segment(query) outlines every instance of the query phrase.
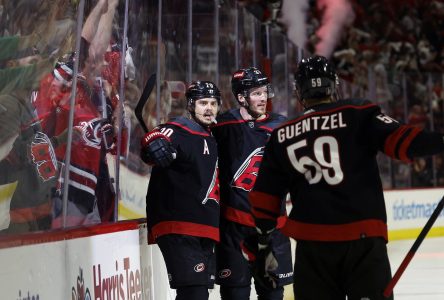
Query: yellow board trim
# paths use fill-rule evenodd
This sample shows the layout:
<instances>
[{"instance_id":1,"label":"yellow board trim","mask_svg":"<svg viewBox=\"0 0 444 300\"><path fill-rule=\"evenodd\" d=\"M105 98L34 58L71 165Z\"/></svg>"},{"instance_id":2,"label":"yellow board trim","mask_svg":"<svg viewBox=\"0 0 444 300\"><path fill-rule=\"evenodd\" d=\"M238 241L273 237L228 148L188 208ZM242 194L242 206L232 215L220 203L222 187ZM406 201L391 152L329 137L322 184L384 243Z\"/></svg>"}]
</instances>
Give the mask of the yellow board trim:
<instances>
[{"instance_id":1,"label":"yellow board trim","mask_svg":"<svg viewBox=\"0 0 444 300\"><path fill-rule=\"evenodd\" d=\"M411 229L390 230L388 233L389 241L392 241L408 239L416 239L419 235L422 229L423 228L409 228ZM435 237L444 236L444 227L434 227L428 232L427 237Z\"/></svg>"},{"instance_id":2,"label":"yellow board trim","mask_svg":"<svg viewBox=\"0 0 444 300\"><path fill-rule=\"evenodd\" d=\"M134 211L134 210L126 206L125 205L122 201L119 201L118 208L118 216L119 220L127 220L143 218L146 216L144 215L143 215Z\"/></svg>"},{"instance_id":3,"label":"yellow board trim","mask_svg":"<svg viewBox=\"0 0 444 300\"><path fill-rule=\"evenodd\" d=\"M18 183L18 181L17 181L8 184L0 185L0 203L2 202L9 201L12 197L14 193Z\"/></svg>"}]
</instances>

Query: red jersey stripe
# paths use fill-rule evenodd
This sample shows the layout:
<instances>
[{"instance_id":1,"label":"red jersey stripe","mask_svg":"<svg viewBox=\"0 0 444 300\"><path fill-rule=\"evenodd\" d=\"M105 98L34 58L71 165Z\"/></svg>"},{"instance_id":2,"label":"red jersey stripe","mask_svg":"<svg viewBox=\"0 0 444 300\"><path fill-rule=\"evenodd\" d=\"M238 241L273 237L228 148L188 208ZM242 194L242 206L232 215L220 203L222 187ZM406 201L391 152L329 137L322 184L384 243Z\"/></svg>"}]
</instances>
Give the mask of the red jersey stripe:
<instances>
[{"instance_id":1,"label":"red jersey stripe","mask_svg":"<svg viewBox=\"0 0 444 300\"><path fill-rule=\"evenodd\" d=\"M314 224L299 222L288 218L286 225L281 230L284 234L297 240L326 241L343 241L356 240L367 237L382 237L388 242L387 226L383 221L374 219L365 220L344 224L331 225L327 224Z\"/></svg>"},{"instance_id":2,"label":"red jersey stripe","mask_svg":"<svg viewBox=\"0 0 444 300\"><path fill-rule=\"evenodd\" d=\"M385 142L384 151L388 156L393 158L398 159L395 152L396 150L396 146L398 145L399 141L404 134L410 127L411 126L403 125L388 136Z\"/></svg>"},{"instance_id":3,"label":"red jersey stripe","mask_svg":"<svg viewBox=\"0 0 444 300\"><path fill-rule=\"evenodd\" d=\"M253 216L249 213L236 209L232 207L225 206L224 208L223 206L223 215L227 220L251 227L255 227L255 222ZM277 219L277 223L276 228L282 228L285 224L287 220L287 216L279 216Z\"/></svg>"},{"instance_id":4,"label":"red jersey stripe","mask_svg":"<svg viewBox=\"0 0 444 300\"><path fill-rule=\"evenodd\" d=\"M197 135L206 136L210 136L210 134L208 133L200 132L192 130L181 124L176 122L169 122L165 124L171 124L179 127L187 131L192 134Z\"/></svg>"},{"instance_id":5,"label":"red jersey stripe","mask_svg":"<svg viewBox=\"0 0 444 300\"><path fill-rule=\"evenodd\" d=\"M219 232L219 228L206 225L194 223L181 221L165 221L157 224L152 228L151 233L154 239L160 236L167 234L181 234L200 237L204 237L218 241L220 240Z\"/></svg>"},{"instance_id":6,"label":"red jersey stripe","mask_svg":"<svg viewBox=\"0 0 444 300\"><path fill-rule=\"evenodd\" d=\"M249 194L249 198L252 208L256 207L269 211L274 214L280 214L281 204L281 200L276 196L261 192L257 191L251 191ZM254 210L253 213L254 215L254 212L258 210Z\"/></svg>"},{"instance_id":7,"label":"red jersey stripe","mask_svg":"<svg viewBox=\"0 0 444 300\"><path fill-rule=\"evenodd\" d=\"M411 132L409 134L404 140L401 145L399 151L399 158L403 161L407 162L411 162L410 158L407 155L407 151L412 141L422 130L423 129L417 128L412 128Z\"/></svg>"}]
</instances>

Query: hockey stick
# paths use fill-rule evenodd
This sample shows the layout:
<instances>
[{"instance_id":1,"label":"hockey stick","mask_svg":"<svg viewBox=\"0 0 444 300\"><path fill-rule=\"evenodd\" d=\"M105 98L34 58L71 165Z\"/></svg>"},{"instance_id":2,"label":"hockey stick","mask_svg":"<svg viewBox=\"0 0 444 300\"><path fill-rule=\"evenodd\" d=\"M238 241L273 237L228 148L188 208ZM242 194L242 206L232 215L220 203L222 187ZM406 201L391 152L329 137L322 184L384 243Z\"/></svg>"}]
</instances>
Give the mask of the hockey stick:
<instances>
[{"instance_id":1,"label":"hockey stick","mask_svg":"<svg viewBox=\"0 0 444 300\"><path fill-rule=\"evenodd\" d=\"M383 294L387 299L392 293L394 287L403 273L413 257L424 239L438 217L444 207L444 196L440 201L429 219L417 238L409 251L406 255L404 259L393 277L385 289Z\"/></svg>"},{"instance_id":2,"label":"hockey stick","mask_svg":"<svg viewBox=\"0 0 444 300\"><path fill-rule=\"evenodd\" d=\"M148 133L148 129L143 118L143 109L148 100L151 93L156 83L156 73L153 73L149 78L146 83L144 89L135 109L135 115L144 131Z\"/></svg>"}]
</instances>

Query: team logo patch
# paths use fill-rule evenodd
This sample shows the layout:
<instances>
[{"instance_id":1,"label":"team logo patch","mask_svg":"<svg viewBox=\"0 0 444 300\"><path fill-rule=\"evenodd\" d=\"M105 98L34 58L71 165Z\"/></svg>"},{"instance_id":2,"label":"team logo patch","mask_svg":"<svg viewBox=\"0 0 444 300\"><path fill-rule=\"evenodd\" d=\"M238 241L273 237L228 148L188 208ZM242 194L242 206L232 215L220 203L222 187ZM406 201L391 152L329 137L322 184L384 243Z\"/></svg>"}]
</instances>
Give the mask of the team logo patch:
<instances>
[{"instance_id":1,"label":"team logo patch","mask_svg":"<svg viewBox=\"0 0 444 300\"><path fill-rule=\"evenodd\" d=\"M230 276L231 274L231 270L229 269L224 269L220 271L219 274L219 278L226 278Z\"/></svg>"},{"instance_id":2,"label":"team logo patch","mask_svg":"<svg viewBox=\"0 0 444 300\"><path fill-rule=\"evenodd\" d=\"M259 171L259 167L262 160L263 155L264 151L264 147L259 147L252 152L242 164L239 168L235 174L231 183L232 187L238 188L248 192L253 188L255 181Z\"/></svg>"},{"instance_id":3,"label":"team logo patch","mask_svg":"<svg viewBox=\"0 0 444 300\"><path fill-rule=\"evenodd\" d=\"M218 177L219 172L218 168L218 164L216 161L215 171L214 171L211 183L204 199L201 204L205 204L209 201L207 200L212 200L219 204L220 194L219 175Z\"/></svg>"},{"instance_id":4,"label":"team logo patch","mask_svg":"<svg viewBox=\"0 0 444 300\"><path fill-rule=\"evenodd\" d=\"M205 265L204 263L200 263L194 266L194 271L197 272L203 272L205 269Z\"/></svg>"}]
</instances>

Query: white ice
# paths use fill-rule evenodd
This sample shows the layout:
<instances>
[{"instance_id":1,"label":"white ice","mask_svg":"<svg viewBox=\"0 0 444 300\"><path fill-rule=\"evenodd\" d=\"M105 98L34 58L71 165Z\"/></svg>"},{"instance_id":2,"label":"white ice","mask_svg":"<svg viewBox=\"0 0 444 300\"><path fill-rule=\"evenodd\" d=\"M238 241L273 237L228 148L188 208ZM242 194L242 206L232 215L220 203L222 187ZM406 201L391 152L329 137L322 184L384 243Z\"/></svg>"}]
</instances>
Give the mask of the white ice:
<instances>
[{"instance_id":1,"label":"white ice","mask_svg":"<svg viewBox=\"0 0 444 300\"><path fill-rule=\"evenodd\" d=\"M394 289L395 300L444 300L444 237L427 237L422 243L408 266L399 280ZM391 262L392 274L394 275L399 266L413 244L415 240L403 240L399 241L392 241L388 243L388 251ZM210 300L220 299L218 285L214 289L210 291ZM291 286L286 287L284 300L289 300L293 299L292 290ZM252 286L252 292L250 300L257 300L257 296L254 292L254 286Z\"/></svg>"}]
</instances>

